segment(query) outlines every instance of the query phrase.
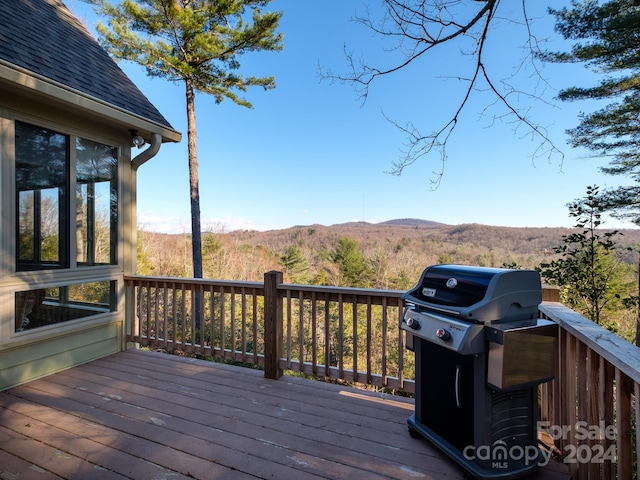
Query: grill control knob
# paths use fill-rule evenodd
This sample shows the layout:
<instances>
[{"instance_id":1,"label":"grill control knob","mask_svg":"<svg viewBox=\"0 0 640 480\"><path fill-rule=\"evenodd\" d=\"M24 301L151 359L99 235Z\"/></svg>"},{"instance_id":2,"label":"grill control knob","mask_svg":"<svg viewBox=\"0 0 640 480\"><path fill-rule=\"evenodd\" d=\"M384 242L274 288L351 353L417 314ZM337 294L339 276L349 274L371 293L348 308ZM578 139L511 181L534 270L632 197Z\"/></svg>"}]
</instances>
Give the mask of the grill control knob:
<instances>
[{"instance_id":1,"label":"grill control knob","mask_svg":"<svg viewBox=\"0 0 640 480\"><path fill-rule=\"evenodd\" d=\"M435 333L436 336L443 341L448 341L451 337L451 333L443 328L438 328Z\"/></svg>"},{"instance_id":2,"label":"grill control knob","mask_svg":"<svg viewBox=\"0 0 640 480\"><path fill-rule=\"evenodd\" d=\"M412 329L416 330L420 329L420 322L416 319L409 317L411 318L406 319L406 324Z\"/></svg>"}]
</instances>

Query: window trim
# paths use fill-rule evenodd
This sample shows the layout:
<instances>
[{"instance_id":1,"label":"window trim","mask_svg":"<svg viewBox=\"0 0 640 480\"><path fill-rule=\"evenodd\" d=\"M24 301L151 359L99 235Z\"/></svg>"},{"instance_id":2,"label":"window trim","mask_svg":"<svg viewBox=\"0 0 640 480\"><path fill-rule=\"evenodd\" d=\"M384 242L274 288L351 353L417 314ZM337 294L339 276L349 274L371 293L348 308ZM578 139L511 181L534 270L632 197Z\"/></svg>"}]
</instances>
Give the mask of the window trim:
<instances>
[{"instance_id":1,"label":"window trim","mask_svg":"<svg viewBox=\"0 0 640 480\"><path fill-rule=\"evenodd\" d=\"M11 185L12 203L10 207L12 220L10 224L15 231L15 240L10 250L13 261L13 273L32 271L71 270L112 266L123 267L123 254L122 250L124 206L123 198L124 194L123 171L123 147L121 143L110 139L102 138L83 132L68 128L62 128L40 119L26 119L22 117L9 118L10 127L6 133L12 143L10 151L11 167L7 175ZM16 188L16 148L15 144L16 122L21 122L39 128L48 129L65 137L67 161L65 174L66 178L67 197L64 202L59 202L60 231L59 244L59 263L42 267L43 263L34 263L31 267L25 262L26 268L19 268L18 254L19 236L17 209L19 200L19 193ZM111 245L109 264L94 265L79 264L77 257L76 218L74 213L77 207L76 191L77 181L75 173L77 169L77 139L82 139L101 144L115 149L116 166L115 171L115 181L117 192L117 215L113 226L115 231L111 231L111 216L109 220L110 230L109 241ZM63 218L62 212L66 213Z\"/></svg>"}]
</instances>

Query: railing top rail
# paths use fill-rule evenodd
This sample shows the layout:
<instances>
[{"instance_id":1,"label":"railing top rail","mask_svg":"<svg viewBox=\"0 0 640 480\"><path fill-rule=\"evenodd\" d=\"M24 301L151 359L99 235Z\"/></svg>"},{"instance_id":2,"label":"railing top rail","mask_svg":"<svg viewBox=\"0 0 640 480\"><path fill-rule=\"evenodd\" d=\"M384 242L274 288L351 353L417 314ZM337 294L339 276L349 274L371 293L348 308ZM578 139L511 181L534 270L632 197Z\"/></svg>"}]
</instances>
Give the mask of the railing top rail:
<instances>
[{"instance_id":1,"label":"railing top rail","mask_svg":"<svg viewBox=\"0 0 640 480\"><path fill-rule=\"evenodd\" d=\"M221 279L200 279L180 277L149 276L139 275L128 275L124 277L125 281L155 282L159 283L201 285L214 285L230 287L244 288L264 288L264 282L246 281L220 280Z\"/></svg>"},{"instance_id":2,"label":"railing top rail","mask_svg":"<svg viewBox=\"0 0 640 480\"><path fill-rule=\"evenodd\" d=\"M552 302L543 302L538 309L549 318L557 323L564 329L621 371L635 382L640 384L640 348L630 343L560 303Z\"/></svg>"},{"instance_id":3,"label":"railing top rail","mask_svg":"<svg viewBox=\"0 0 640 480\"><path fill-rule=\"evenodd\" d=\"M296 284L278 284L278 290L285 291L294 291L313 292L335 294L377 297L400 298L405 291L401 290L389 290L362 288L344 287L328 286L308 285Z\"/></svg>"}]
</instances>

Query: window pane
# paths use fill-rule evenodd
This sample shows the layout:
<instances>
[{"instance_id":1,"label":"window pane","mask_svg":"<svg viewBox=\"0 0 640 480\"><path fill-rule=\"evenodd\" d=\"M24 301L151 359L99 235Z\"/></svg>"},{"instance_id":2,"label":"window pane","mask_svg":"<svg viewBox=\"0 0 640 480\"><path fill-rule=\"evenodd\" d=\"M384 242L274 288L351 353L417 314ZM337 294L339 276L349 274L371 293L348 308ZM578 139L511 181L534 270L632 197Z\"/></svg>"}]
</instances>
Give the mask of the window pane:
<instances>
[{"instance_id":1,"label":"window pane","mask_svg":"<svg viewBox=\"0 0 640 480\"><path fill-rule=\"evenodd\" d=\"M33 261L35 257L34 247L35 243L34 239L35 229L34 215L35 207L35 195L34 191L26 191L22 192L18 192L18 224L19 228L18 235L18 259L25 261L29 260Z\"/></svg>"},{"instance_id":2,"label":"window pane","mask_svg":"<svg viewBox=\"0 0 640 480\"><path fill-rule=\"evenodd\" d=\"M15 331L18 332L48 325L60 323L116 310L115 293L116 281L102 281L51 288L16 292L15 297Z\"/></svg>"},{"instance_id":3,"label":"window pane","mask_svg":"<svg viewBox=\"0 0 640 480\"><path fill-rule=\"evenodd\" d=\"M59 260L60 244L59 246L60 230L59 214L60 210L59 193L58 189L53 189L42 189L40 192L40 217L42 218L41 229L41 260L44 262L56 262Z\"/></svg>"},{"instance_id":4,"label":"window pane","mask_svg":"<svg viewBox=\"0 0 640 480\"><path fill-rule=\"evenodd\" d=\"M16 184L17 234L17 270L52 268L69 266L65 236L66 214L68 202L68 137L44 128L34 126L16 121L15 128Z\"/></svg>"},{"instance_id":5,"label":"window pane","mask_svg":"<svg viewBox=\"0 0 640 480\"><path fill-rule=\"evenodd\" d=\"M116 264L117 220L118 193L117 188L117 148L78 138L76 142L76 221L77 261L79 265Z\"/></svg>"}]
</instances>

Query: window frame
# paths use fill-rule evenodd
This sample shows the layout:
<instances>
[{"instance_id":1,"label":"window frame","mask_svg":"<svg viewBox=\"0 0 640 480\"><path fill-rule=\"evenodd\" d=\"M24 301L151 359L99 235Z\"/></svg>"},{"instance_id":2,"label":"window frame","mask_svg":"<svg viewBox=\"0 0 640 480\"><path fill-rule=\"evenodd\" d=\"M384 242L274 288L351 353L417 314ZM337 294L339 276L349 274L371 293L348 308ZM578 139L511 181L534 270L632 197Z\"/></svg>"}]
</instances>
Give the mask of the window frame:
<instances>
[{"instance_id":1,"label":"window frame","mask_svg":"<svg viewBox=\"0 0 640 480\"><path fill-rule=\"evenodd\" d=\"M121 244L122 238L123 197L122 176L122 146L112 140L98 139L94 136L63 129L53 126L45 122L14 118L12 135L14 142L11 178L13 185L13 203L12 208L14 215L12 226L15 231L15 240L13 256L15 273L30 271L65 270L122 266ZM19 262L19 254L20 232L18 227L19 217L18 213L20 197L20 193L16 187L16 149L15 145L16 121L35 127L50 130L65 137L66 164L65 173L65 194L59 196L64 198L58 202L59 241L58 250L58 261L50 264L46 262L39 261L39 255L34 255L35 260L31 262ZM109 263L93 264L78 261L77 255L78 249L76 210L78 206L76 197L77 181L77 145L80 138L115 149L115 178L109 182L111 189L114 183L117 194L115 223L109 214L109 240L110 246ZM34 235L34 245L40 240ZM42 192L34 190L34 197L39 196L35 192ZM42 221L37 222L41 227ZM35 231L40 230L34 226Z\"/></svg>"},{"instance_id":2,"label":"window frame","mask_svg":"<svg viewBox=\"0 0 640 480\"><path fill-rule=\"evenodd\" d=\"M126 255L123 241L128 235L123 230L129 216L123 209L129 204L130 176L126 168L130 153L129 135L112 128L105 129L96 123L94 131L88 131L81 120L63 124L37 116L0 109L0 182L2 186L0 197L3 223L8 226L0 235L0 250L4 259L2 269L5 275L0 281L0 310L5 304L3 318L7 320L0 323L0 347L18 341L33 341L49 338L53 333L58 334L123 320L125 309L125 287L123 278ZM76 172L76 142L78 138L93 141L113 148L115 160L114 182L117 189L117 213L110 237L114 244L109 264L88 265L77 261L76 235L77 223L75 215L76 203L75 193L76 187L75 174L67 174L70 195L66 212L68 217L65 233L68 243L68 264L62 267L18 270L17 265L17 237L18 213L16 185L16 151L15 146L16 122L21 122L60 133L68 138L69 161L68 172ZM72 285L102 281L114 282L112 304L110 311L97 312L93 315L55 324L18 332L14 328L16 317L15 296L17 292L47 288L66 288Z\"/></svg>"}]
</instances>

